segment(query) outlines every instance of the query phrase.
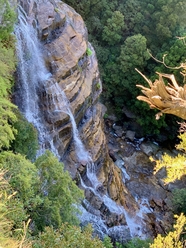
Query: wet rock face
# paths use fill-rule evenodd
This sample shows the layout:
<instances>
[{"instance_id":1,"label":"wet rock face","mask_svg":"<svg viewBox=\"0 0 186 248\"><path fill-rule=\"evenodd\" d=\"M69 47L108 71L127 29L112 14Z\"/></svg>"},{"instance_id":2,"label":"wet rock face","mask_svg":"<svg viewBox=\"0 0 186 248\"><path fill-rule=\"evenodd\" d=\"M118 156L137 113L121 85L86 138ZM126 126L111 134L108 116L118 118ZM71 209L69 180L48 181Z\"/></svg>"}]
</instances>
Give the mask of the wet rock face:
<instances>
[{"instance_id":1,"label":"wet rock face","mask_svg":"<svg viewBox=\"0 0 186 248\"><path fill-rule=\"evenodd\" d=\"M168 186L164 185L163 179L166 175L165 171L163 170L154 175L154 163L150 161L149 157L160 158L163 153L168 151L149 141L145 141L142 139L138 142L134 139L133 141L129 138L126 130L120 139L117 134L117 130L113 124L111 126L110 120L106 120L107 126L106 130L110 154L109 154L117 166L117 167L121 169L122 179L125 184L126 189L134 198L139 207L133 216L134 220L137 216L138 222L141 219L142 226L147 234L147 236L156 237L158 233L165 234L171 227L171 223L173 223L173 217L170 185Z\"/></svg>"},{"instance_id":2,"label":"wet rock face","mask_svg":"<svg viewBox=\"0 0 186 248\"><path fill-rule=\"evenodd\" d=\"M37 8L34 11L34 17L37 21L42 42L44 43L46 64L61 88L65 93L71 105L71 109L76 121L80 137L95 164L97 176L104 188L104 192L108 192L112 199L123 205L127 205L125 196L130 195L120 179L120 173L116 168L108 155L106 138L103 129L103 121L104 107L97 101L101 92L101 82L99 76L98 65L95 53L93 47L88 42L87 30L81 17L71 8L60 1L55 1L56 5L49 3L45 7L45 1L40 0L37 4ZM74 146L70 128L71 124L68 120L68 116L60 114L51 117L52 128L56 130L56 141L60 138L62 145L59 141L55 143L59 152L63 151L62 155L65 166L70 172L73 177L77 176L78 171L86 181L86 163L77 160L76 153ZM86 51L89 47L93 54L88 56ZM49 101L44 96L43 102ZM46 118L49 118L48 112L46 112ZM44 14L42 10L47 9ZM52 113L52 103L50 109ZM132 208L136 209L136 205Z\"/></svg>"},{"instance_id":3,"label":"wet rock face","mask_svg":"<svg viewBox=\"0 0 186 248\"><path fill-rule=\"evenodd\" d=\"M87 29L80 15L76 13L73 9L59 0L32 0L26 1L20 0L21 3L29 17L29 23L33 25L37 30L42 45L41 49L44 56L46 66L52 75L52 79L46 81L39 93L40 107L44 116L46 127L52 135L54 145L57 149L60 156L71 176L79 181L79 174L87 186L90 184L86 172L87 168L85 159L78 160L77 154L79 150L75 148L72 131L72 124L68 115L65 111L57 111L56 105L61 105L61 100L58 96L53 94L53 87L59 87L62 89L70 103L72 113L78 128L79 135L91 157L95 165L95 172L100 184L98 195L106 195L112 199L120 206L123 206L134 213L138 208L137 204L122 182L120 170L116 167L108 155L107 142L104 130L103 116L105 109L103 105L99 103L99 96L102 90L101 83L99 76L98 65L94 49L88 41ZM106 229L112 228L112 232L108 232L112 235L115 226L122 226L121 230L127 230L125 236L130 237L130 233L127 228L125 216L112 207L109 208L104 202L102 198L90 190L85 190L86 201L85 208L89 213L99 217L104 224ZM92 54L87 54L87 49L91 50ZM48 144L45 144L46 147L50 148ZM82 187L80 181L78 186Z\"/></svg>"},{"instance_id":4,"label":"wet rock face","mask_svg":"<svg viewBox=\"0 0 186 248\"><path fill-rule=\"evenodd\" d=\"M105 110L104 106L98 102L101 91L101 82L99 76L98 65L95 53L93 47L89 44L87 32L85 25L81 17L70 7L59 0L32 0L26 1L21 0L22 5L29 16L29 21L37 30L41 43L46 65L52 76L52 80L45 81L46 85L39 91L40 107L44 115L46 127L51 133L53 138L53 142L66 168L81 187L83 187L79 179L79 174L86 185L85 190L85 199L82 204L85 214L85 220L81 222L84 224L92 220L98 234L105 233L117 241L124 242L131 238L131 231L128 226L133 228L132 235L141 235L145 234L153 236L159 232L164 233L163 226L167 227L171 218L171 213L166 210L169 209L168 191L161 185L161 178L158 178L153 175L153 165L149 160L149 156L152 155L157 147L144 143L135 147L136 140L134 131L124 129L120 126L114 125L114 135L107 140L104 131L103 115ZM91 187L91 183L87 175L87 161L83 159L79 160L77 156L78 150L74 145L72 130L72 124L68 114L63 111L57 111L53 103L61 105L61 100L58 96L53 94L53 87L55 82L65 93L70 104L78 129L79 135L91 157L95 165L95 173L100 183L97 189ZM92 55L88 55L87 49L92 50ZM146 210L144 216L140 209ZM124 215L123 207L127 213ZM109 142L109 150L107 147Z\"/></svg>"},{"instance_id":5,"label":"wet rock face","mask_svg":"<svg viewBox=\"0 0 186 248\"><path fill-rule=\"evenodd\" d=\"M101 154L100 149L101 145L104 149L106 143L102 129L102 106L97 101L101 91L101 82L99 76L98 66L96 56L93 47L89 44L88 39L87 30L83 21L80 15L76 13L73 9L59 0L51 1L41 0L21 1L20 2L28 14L30 23L37 29L39 37L43 45L42 50L45 60L46 65L51 74L53 79L57 82L60 88L64 91L71 106L71 109L79 129L80 135L82 139L90 149L94 161L98 160ZM70 150L70 156L67 156L67 159L78 163L74 150L72 139L72 129L70 120L68 115L62 112L57 112L53 105L54 99L50 80L47 85L48 89L42 89L40 96L40 104L43 109L47 127L53 134L54 143L57 148L59 153L63 161L67 151ZM87 49L92 50L92 55L87 56ZM93 140L96 145L92 144ZM60 103L60 99L57 101Z\"/></svg>"}]
</instances>

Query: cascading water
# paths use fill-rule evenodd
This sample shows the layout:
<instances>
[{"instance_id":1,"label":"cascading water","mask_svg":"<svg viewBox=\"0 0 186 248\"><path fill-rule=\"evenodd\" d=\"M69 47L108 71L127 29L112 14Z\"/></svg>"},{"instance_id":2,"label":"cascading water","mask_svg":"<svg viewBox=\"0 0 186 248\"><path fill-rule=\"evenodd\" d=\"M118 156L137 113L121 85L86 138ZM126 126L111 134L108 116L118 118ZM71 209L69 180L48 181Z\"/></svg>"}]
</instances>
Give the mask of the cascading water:
<instances>
[{"instance_id":1,"label":"cascading water","mask_svg":"<svg viewBox=\"0 0 186 248\"><path fill-rule=\"evenodd\" d=\"M19 79L21 82L21 87L22 91L21 93L24 97L20 106L20 108L29 122L33 123L37 129L39 134L39 139L41 144L41 148L37 155L42 154L45 150L42 145L46 143L46 141L50 143L50 148L55 155L59 158L58 153L54 146L52 137L49 132L46 128L44 124L43 116L39 107L38 88L44 88L47 94L51 96L50 102L52 102L54 112L62 112L68 114L70 118L72 126L73 135L75 146L77 156L79 161L86 163L91 163L91 158L89 154L85 149L79 135L74 117L70 108L70 104L65 94L59 86L59 85L52 77L45 65L43 56L41 50L41 45L37 37L37 32L29 22L29 18L23 9L20 6L18 9L18 19L19 21L15 28L15 33L17 40L17 47Z\"/></svg>"},{"instance_id":2,"label":"cascading water","mask_svg":"<svg viewBox=\"0 0 186 248\"><path fill-rule=\"evenodd\" d=\"M50 143L50 148L55 155L59 157L58 153L54 146L53 141L50 136L46 129L42 115L39 106L38 89L43 87L45 81L49 79L52 75L46 69L41 51L39 42L37 38L37 34L35 29L29 23L29 19L27 15L23 9L20 6L18 9L18 23L15 27L15 33L17 41L17 47L16 45L18 60L18 79L21 85L21 91L18 97L22 97L18 104L26 119L34 125L38 131L39 137L40 148L37 155L41 155L45 151L45 147L43 146L46 142L46 141Z\"/></svg>"},{"instance_id":3,"label":"cascading water","mask_svg":"<svg viewBox=\"0 0 186 248\"><path fill-rule=\"evenodd\" d=\"M24 102L21 107L26 117L29 121L34 123L36 119L38 119L39 112L38 103L38 99L37 90L41 83L46 80L51 76L46 69L45 65L44 65L39 43L37 37L36 31L33 26L28 24L28 18L26 14L23 9L19 6L18 13L18 24L15 28L15 33L17 40L17 53L19 61L18 67L19 71L20 80L21 80L24 97Z\"/></svg>"},{"instance_id":4,"label":"cascading water","mask_svg":"<svg viewBox=\"0 0 186 248\"><path fill-rule=\"evenodd\" d=\"M97 191L101 184L97 178L95 170L95 166L90 155L84 146L79 136L75 120L71 110L69 101L57 82L52 77L52 76L46 68L38 39L37 38L37 33L33 26L29 24L29 19L23 9L20 6L19 11L19 22L15 28L15 32L17 39L17 52L19 63L18 62L19 80L21 83L21 89L22 91L20 95L24 96L21 104L19 104L21 110L24 114L28 121L34 124L38 131L41 148L37 155L41 154L48 148L59 158L58 152L53 143L53 138L51 134L47 129L43 115L39 106L39 100L38 93L39 89L44 89L47 95L50 95L50 99L48 108L50 109L52 103L52 109L53 113L57 112L65 113L69 116L72 126L73 136L77 157L80 162L87 165L87 176L92 186L88 187L82 180L82 186L86 189L92 190L97 197L101 199L108 210L119 215L124 214L128 223L132 235L139 236L139 232L135 230L140 226L135 224L131 217L130 220L125 210L114 202L107 194L102 195ZM110 232L115 230L112 228L108 228L101 217L102 216L96 216L91 213L87 214L86 210L82 207L84 214L82 218L89 216L87 220L99 226L103 233L109 234ZM89 203L85 202L86 208L90 208ZM123 228L118 226L116 232L117 232ZM49 147L45 147L45 143L50 143Z\"/></svg>"},{"instance_id":5,"label":"cascading water","mask_svg":"<svg viewBox=\"0 0 186 248\"><path fill-rule=\"evenodd\" d=\"M20 108L29 122L33 123L33 125L37 128L39 136L39 140L41 145L40 151L38 151L38 155L40 155L46 150L43 146L46 142L46 141L50 143L50 148L55 155L59 158L59 154L54 145L52 137L49 132L46 128L43 122L42 114L39 108L38 89L44 87L47 93L48 92L52 91L52 98L54 106L54 111L59 112L63 112L69 115L72 124L73 134L76 149L78 158L80 161L85 160L86 162L90 160L90 156L85 150L83 144L80 140L75 121L72 113L70 109L70 106L64 92L60 88L58 84L52 78L50 73L46 68L38 39L36 30L29 23L29 19L23 9L19 6L18 13L18 19L19 21L15 28L15 33L17 40L17 52L19 63L18 62L19 80L21 81L22 89L21 95L25 96L24 97L20 106ZM45 82L50 82L50 86L45 85Z\"/></svg>"},{"instance_id":6,"label":"cascading water","mask_svg":"<svg viewBox=\"0 0 186 248\"><path fill-rule=\"evenodd\" d=\"M18 19L19 21L15 28L15 33L17 40L17 52L19 63L18 62L19 80L21 83L21 93L24 97L20 106L21 110L29 122L31 122L37 128L41 147L37 154L40 155L45 151L45 147L42 145L46 143L46 141L50 143L50 150L59 158L58 153L54 146L52 137L45 126L45 125L39 105L38 88L44 88L48 98L48 110L52 109L52 113L66 113L70 118L72 126L73 136L77 157L80 162L87 164L87 176L93 187L97 188L100 183L97 178L95 172L95 167L89 154L84 147L79 135L74 117L70 107L70 104L64 93L57 82L52 78L45 66L43 56L40 48L40 44L37 38L37 33L33 26L29 24L29 19L23 9L19 6L18 13ZM100 226L104 225L102 220L100 220ZM95 219L94 215L91 215L91 219Z\"/></svg>"},{"instance_id":7,"label":"cascading water","mask_svg":"<svg viewBox=\"0 0 186 248\"><path fill-rule=\"evenodd\" d=\"M75 147L76 153L79 161L82 162L84 161L86 163L92 160L89 154L85 149L83 144L79 136L78 130L76 124L73 114L70 107L70 104L65 94L62 90L57 82L53 81L49 81L50 83L50 85L46 87L46 91L49 96L50 94L50 102L54 103L53 104L53 109L54 113L61 113L59 112L65 113L68 115L69 115L71 122L72 126L73 136Z\"/></svg>"}]
</instances>

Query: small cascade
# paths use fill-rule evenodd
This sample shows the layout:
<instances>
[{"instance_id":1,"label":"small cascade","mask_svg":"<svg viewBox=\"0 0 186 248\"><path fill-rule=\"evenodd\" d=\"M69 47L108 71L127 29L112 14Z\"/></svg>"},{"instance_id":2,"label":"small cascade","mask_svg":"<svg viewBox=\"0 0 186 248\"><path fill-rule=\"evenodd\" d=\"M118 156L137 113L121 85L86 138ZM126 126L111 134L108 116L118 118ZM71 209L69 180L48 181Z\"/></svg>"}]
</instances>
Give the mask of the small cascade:
<instances>
[{"instance_id":1,"label":"small cascade","mask_svg":"<svg viewBox=\"0 0 186 248\"><path fill-rule=\"evenodd\" d=\"M89 162L87 165L87 176L91 183L93 188L96 190L97 189L101 186L101 183L98 181L95 170L95 164L93 162Z\"/></svg>"},{"instance_id":2,"label":"small cascade","mask_svg":"<svg viewBox=\"0 0 186 248\"><path fill-rule=\"evenodd\" d=\"M135 236L142 238L140 239L144 239L148 237L145 235L145 231L144 229L145 225L144 218L144 214L151 213L152 211L148 203L148 200L144 198L140 200L139 206L139 210L135 217L133 216L132 216L126 212L125 217L127 222L130 227L130 232L132 237L137 237ZM137 202L137 199L136 200Z\"/></svg>"},{"instance_id":3,"label":"small cascade","mask_svg":"<svg viewBox=\"0 0 186 248\"><path fill-rule=\"evenodd\" d=\"M48 112L52 108L53 114L61 112L69 115L72 126L73 136L75 147L76 152L78 159L81 163L86 164L91 162L91 158L89 154L85 149L79 135L74 117L70 107L70 104L65 94L62 90L57 82L53 79L51 74L46 68L42 52L41 51L41 45L37 37L37 32L29 22L29 18L23 9L20 6L18 9L18 23L15 27L15 33L17 40L17 54L19 63L18 64L18 78L20 82L21 88L20 97L23 96L20 103L18 105L28 121L34 125L38 131L39 137L40 149L38 152L38 156L40 155L48 148L59 158L60 158L57 150L53 142L53 136L49 130L47 130L45 121L42 112L39 107L39 102L38 91L44 90L50 97L50 100L48 102ZM49 142L49 148L44 146ZM54 129L52 133L56 133Z\"/></svg>"},{"instance_id":4,"label":"small cascade","mask_svg":"<svg viewBox=\"0 0 186 248\"><path fill-rule=\"evenodd\" d=\"M86 208L80 205L79 208L81 215L79 217L83 223L87 224L91 223L93 228L102 239L105 237L105 234L108 234L108 228L100 216L93 213L93 214L86 210L86 209L90 209L89 208L87 205Z\"/></svg>"},{"instance_id":5,"label":"small cascade","mask_svg":"<svg viewBox=\"0 0 186 248\"><path fill-rule=\"evenodd\" d=\"M120 158L115 161L115 165L119 168L120 168L120 169L122 173L122 179L124 183L129 180L130 180L130 177L127 172L124 166L124 161Z\"/></svg>"},{"instance_id":6,"label":"small cascade","mask_svg":"<svg viewBox=\"0 0 186 248\"><path fill-rule=\"evenodd\" d=\"M92 187L86 185L79 174L82 187L86 190L91 190L96 197L102 201L104 206L112 213L116 214L118 216L124 216L127 224L127 226L121 224L112 228L106 227L105 222L100 220L101 218L101 214L99 214L96 218L97 221L99 216L99 223L102 223L103 227L103 228L106 232L104 234L106 235L110 235L116 239L117 240L119 240L118 232L119 233L125 232L129 234L127 235L133 237L138 237L141 239L146 239L147 237L145 229L144 214L150 213L152 212L147 199L142 199L139 203L138 199L136 199L136 203L137 201L139 206L139 211L133 214L130 213L125 210L124 207L119 205L114 201L106 194L101 194L98 189L101 185L101 184L98 180L94 171L94 169L90 169L88 165L87 166L87 176L90 181L91 181ZM123 176L123 180L129 180L130 178L126 171L123 168L122 172ZM89 210L90 208L88 204L84 204L86 210ZM94 224L95 219L94 218L90 218L90 223ZM118 162L117 166L121 169L121 160L120 163ZM121 240L119 241L123 242L122 238L123 236L124 235L120 235ZM91 211L91 212L95 212L96 211L93 207ZM83 214L83 216L85 211L84 209ZM103 234L104 233L101 233L102 236Z\"/></svg>"},{"instance_id":7,"label":"small cascade","mask_svg":"<svg viewBox=\"0 0 186 248\"><path fill-rule=\"evenodd\" d=\"M39 115L39 111L38 102L39 101L37 91L41 84L51 76L47 70L46 70L40 48L40 44L37 38L37 34L35 28L27 22L29 21L27 16L23 9L20 6L18 9L18 23L15 27L15 33L17 40L17 47L16 45L18 59L19 63L18 64L18 77L21 82L23 97L24 101L20 107L24 113L28 121L36 124Z\"/></svg>"},{"instance_id":8,"label":"small cascade","mask_svg":"<svg viewBox=\"0 0 186 248\"><path fill-rule=\"evenodd\" d=\"M119 217L124 216L126 221L126 224L120 224L117 226L112 227L114 228L110 228L106 226L104 221L101 216L101 213L97 214L96 221L100 220L99 221L100 225L102 222L102 226L104 230L105 230L104 235L108 235L114 237L119 240L115 235L118 236L117 233L121 231L121 234L124 230L128 232L128 236L134 237L138 237L141 239L145 239L149 236L146 233L145 229L144 214L152 212L147 200L146 199L142 199L141 203L139 205L139 211L131 215L131 214L124 209L124 207L120 206L107 195L102 195L92 187L86 186L82 179L83 178L80 178L81 184L84 189L87 189L92 191L96 197L103 201L104 206L108 209L110 213L115 214ZM95 218L90 217L89 221L93 226L95 225L94 220L95 222ZM90 211L90 207L88 204L84 204L86 210ZM96 210L92 207L91 213L95 214ZM84 211L83 209L83 216L84 216L85 209ZM122 233L120 236L121 240L122 238ZM85 217L82 217L84 218L80 220L82 221ZM103 233L100 234L103 235Z\"/></svg>"},{"instance_id":9,"label":"small cascade","mask_svg":"<svg viewBox=\"0 0 186 248\"><path fill-rule=\"evenodd\" d=\"M38 152L37 151L37 156L43 154L46 149L45 144L49 142L49 147L52 152L59 158L58 153L53 143L53 140L48 131L44 122L42 113L39 107L39 103L38 90L44 86L44 82L49 79L51 75L46 68L45 65L39 42L37 38L37 33L33 26L29 24L29 19L24 10L19 6L18 11L18 23L15 27L15 33L17 41L16 47L18 59L18 80L20 84L18 96L17 104L24 115L28 121L34 125L38 131L40 148Z\"/></svg>"},{"instance_id":10,"label":"small cascade","mask_svg":"<svg viewBox=\"0 0 186 248\"><path fill-rule=\"evenodd\" d=\"M52 108L54 114L57 113L66 113L70 118L70 119L72 126L73 137L74 141L76 154L78 158L78 159L81 163L86 164L90 162L91 160L91 158L89 154L86 150L79 136L79 134L75 120L75 119L71 110L70 104L64 92L60 87L58 83L53 80L48 80L48 85L46 88L46 92L49 97L50 95L50 101L48 101L48 108L51 108L50 104L51 105L53 105Z\"/></svg>"}]
</instances>

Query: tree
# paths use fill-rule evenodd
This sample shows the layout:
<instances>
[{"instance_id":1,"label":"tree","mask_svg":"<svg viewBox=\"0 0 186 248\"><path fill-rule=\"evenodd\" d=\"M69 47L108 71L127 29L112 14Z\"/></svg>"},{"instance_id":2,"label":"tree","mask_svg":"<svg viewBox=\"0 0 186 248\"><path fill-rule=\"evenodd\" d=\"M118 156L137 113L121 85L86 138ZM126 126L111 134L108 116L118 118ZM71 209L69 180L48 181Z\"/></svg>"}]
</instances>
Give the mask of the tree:
<instances>
[{"instance_id":1,"label":"tree","mask_svg":"<svg viewBox=\"0 0 186 248\"><path fill-rule=\"evenodd\" d=\"M12 126L13 122L17 119L13 111L17 107L10 102L9 97L13 79L13 73L15 69L15 61L14 44L14 40L12 37L11 33L13 30L13 26L15 19L15 12L11 8L7 0L0 0L0 55L1 53L0 60L0 151L4 148L8 148L10 146L10 142L14 139L14 135L16 131Z\"/></svg>"},{"instance_id":2,"label":"tree","mask_svg":"<svg viewBox=\"0 0 186 248\"><path fill-rule=\"evenodd\" d=\"M25 202L25 206L31 204L29 203L35 196L35 192L37 185L39 182L38 172L36 166L20 154L15 154L9 151L4 152L0 153L0 167L6 170L8 170L6 174L5 172L5 176L9 181L9 182L12 187L17 193L20 199L24 202Z\"/></svg>"},{"instance_id":3,"label":"tree","mask_svg":"<svg viewBox=\"0 0 186 248\"><path fill-rule=\"evenodd\" d=\"M108 18L106 25L104 27L102 37L104 41L108 42L109 45L114 45L120 42L121 38L122 38L122 34L124 30L125 25L124 21L124 17L122 13L118 11L114 11L112 14L111 18Z\"/></svg>"},{"instance_id":4,"label":"tree","mask_svg":"<svg viewBox=\"0 0 186 248\"><path fill-rule=\"evenodd\" d=\"M14 27L13 26L16 19L16 15L14 9L11 7L9 2L7 1L9 0L0 0L0 41L2 41L6 43L6 40L9 40L10 37Z\"/></svg>"},{"instance_id":5,"label":"tree","mask_svg":"<svg viewBox=\"0 0 186 248\"><path fill-rule=\"evenodd\" d=\"M148 79L141 73L136 69L146 80L148 83L150 87L150 89L141 85L136 85L141 88L142 88L142 91L145 96L138 96L137 99L148 103L150 107L151 108L155 108L160 110L161 112L156 115L157 120L164 113L171 114L175 115L185 120L186 118L186 102L185 98L186 92L186 87L179 87L174 76L174 75L165 74L161 73L156 73L159 75L159 79L152 83L152 81ZM163 78L167 78L171 80L172 85L170 84L169 83L167 87L165 84Z\"/></svg>"},{"instance_id":6,"label":"tree","mask_svg":"<svg viewBox=\"0 0 186 248\"><path fill-rule=\"evenodd\" d=\"M8 181L12 188L11 192L16 192L16 195L7 202L7 208L12 208L15 210L9 212L8 216L14 223L14 229L18 228L22 228L23 221L27 221L30 215L35 209L37 205L41 203L41 199L37 194L37 189L39 182L38 172L34 164L32 163L20 154L14 154L9 151L0 153L0 168L6 170L4 176Z\"/></svg>"},{"instance_id":7,"label":"tree","mask_svg":"<svg viewBox=\"0 0 186 248\"><path fill-rule=\"evenodd\" d=\"M178 35L178 31L180 28L185 26L185 16L184 12L186 7L186 5L185 1L175 0L167 0L148 2L150 1L146 0L144 1L140 1L141 7L144 11L144 22L140 24L142 28L141 33L146 37L148 41L148 45L154 52L159 50L160 47L166 43L173 37L176 35ZM159 37L156 40L155 37Z\"/></svg>"},{"instance_id":8,"label":"tree","mask_svg":"<svg viewBox=\"0 0 186 248\"><path fill-rule=\"evenodd\" d=\"M52 153L46 150L46 153L41 156L36 160L35 164L39 172L39 179L40 183L38 191L39 195L42 200L42 204L38 205L35 212L34 211L32 217L38 229L42 231L45 226L52 226L55 228L59 228L63 222L67 222L73 224L78 223L77 215L78 209L78 205L81 201L83 197L82 191L77 187L75 183L71 178L68 172L64 171L64 167Z\"/></svg>"},{"instance_id":9,"label":"tree","mask_svg":"<svg viewBox=\"0 0 186 248\"><path fill-rule=\"evenodd\" d=\"M15 141L14 139L11 145L11 149L15 152L13 153L19 153L26 156L26 158L32 161L35 159L37 150L39 148L38 143L38 138L37 131L31 123L29 123L26 119L20 112L16 111L16 113L17 121L13 124L13 128L18 131L17 132L14 136L15 136Z\"/></svg>"},{"instance_id":10,"label":"tree","mask_svg":"<svg viewBox=\"0 0 186 248\"><path fill-rule=\"evenodd\" d=\"M12 126L13 122L16 120L16 116L13 111L16 107L16 106L12 104L9 100L10 88L11 90L12 82L12 75L15 68L15 61L14 52L12 48L6 49L0 42L0 55L1 53L0 62L0 151L4 146L4 148L8 148L10 146L10 142L14 139L14 135L16 131Z\"/></svg>"},{"instance_id":11,"label":"tree","mask_svg":"<svg viewBox=\"0 0 186 248\"><path fill-rule=\"evenodd\" d=\"M126 244L125 243L124 248L148 248L150 247L150 243L153 242L149 239L145 240L141 240L138 238L134 238Z\"/></svg>"},{"instance_id":12,"label":"tree","mask_svg":"<svg viewBox=\"0 0 186 248\"><path fill-rule=\"evenodd\" d=\"M55 229L49 227L45 229L45 232L39 234L39 238L34 243L33 247L36 248L46 248L50 247L55 248L62 248L60 247L67 248L75 248L73 247L80 248L88 248L86 247L92 248L96 248L94 247L101 248L106 248L103 244L101 240L96 237L92 238L92 229L90 225L89 225L82 231L80 227L70 226L72 225L67 224L63 224L60 228L59 230L53 230Z\"/></svg>"},{"instance_id":13,"label":"tree","mask_svg":"<svg viewBox=\"0 0 186 248\"><path fill-rule=\"evenodd\" d=\"M0 244L2 248L13 248L11 247L18 248L28 247L27 248L31 247L30 243L29 241L25 239L28 225L29 222L21 228L21 235L19 240L18 237L14 236L14 232L13 231L15 227L16 222L14 222L14 220L10 218L10 212L14 212L15 211L15 207L13 199L15 196L16 192L11 193L10 195L11 188L10 184L8 182L4 177L5 173L6 172L1 169L0 170ZM10 206L10 200L12 204Z\"/></svg>"},{"instance_id":14,"label":"tree","mask_svg":"<svg viewBox=\"0 0 186 248\"><path fill-rule=\"evenodd\" d=\"M18 248L18 242L14 239L10 237L10 231L12 227L12 223L7 217L7 213L8 211L6 205L8 198L8 196L6 196L6 191L8 187L9 186L7 181L5 181L4 177L4 173L2 169L0 171L0 245L3 247L11 248L12 247Z\"/></svg>"},{"instance_id":15,"label":"tree","mask_svg":"<svg viewBox=\"0 0 186 248\"><path fill-rule=\"evenodd\" d=\"M164 237L159 234L158 235L156 239L155 237L153 244L150 245L150 248L183 248L183 242L179 240L184 229L184 227L186 224L186 217L182 214L179 216L175 216L177 219L176 224L173 226L175 230L173 231L171 231Z\"/></svg>"},{"instance_id":16,"label":"tree","mask_svg":"<svg viewBox=\"0 0 186 248\"><path fill-rule=\"evenodd\" d=\"M118 60L120 67L121 71L124 73L131 73L131 69L135 68L136 67L143 68L146 64L147 66L147 60L149 60L150 56L148 52L147 51L146 38L140 34L138 34L127 38L124 43L125 44L121 46L121 51L120 56Z\"/></svg>"},{"instance_id":17,"label":"tree","mask_svg":"<svg viewBox=\"0 0 186 248\"><path fill-rule=\"evenodd\" d=\"M183 213L185 216L186 214L186 188L181 188L183 189L177 189L173 190L173 195L172 200L174 211L174 212L178 214Z\"/></svg>"}]
</instances>

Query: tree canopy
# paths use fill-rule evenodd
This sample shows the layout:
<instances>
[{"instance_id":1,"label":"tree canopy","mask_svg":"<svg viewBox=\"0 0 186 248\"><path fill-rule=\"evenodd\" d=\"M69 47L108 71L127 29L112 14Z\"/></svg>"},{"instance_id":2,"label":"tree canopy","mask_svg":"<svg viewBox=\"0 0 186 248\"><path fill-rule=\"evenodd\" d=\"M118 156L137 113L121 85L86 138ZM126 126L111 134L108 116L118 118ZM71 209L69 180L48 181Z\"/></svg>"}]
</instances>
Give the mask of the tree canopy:
<instances>
[{"instance_id":1,"label":"tree canopy","mask_svg":"<svg viewBox=\"0 0 186 248\"><path fill-rule=\"evenodd\" d=\"M109 102L113 107L113 111L118 115L118 119L122 121L127 119L122 110L124 106L134 113L136 117L136 121L143 128L144 134L148 134L152 135L167 129L167 125L175 127L175 119L170 116L163 118L159 122L151 118L151 113L146 105L136 100L136 98L139 94L139 90L135 86L137 83L146 86L144 82L135 71L135 66L149 78L154 80L154 71L163 72L162 64L157 63L148 55L147 48L156 58L161 58L163 53L167 53L166 61L169 66L174 66L184 61L186 50L182 41L175 38L180 37L185 35L186 22L185 17L186 2L182 0L163 0L159 1L139 0L116 0L112 1L102 0L98 1L96 0L90 1L84 0L80 1L76 0L66 0L65 2L76 9L83 17L88 28L89 38L95 48L99 63L100 71L103 84L103 91L102 96L103 102ZM165 73L173 73L172 69L166 68Z\"/></svg>"}]
</instances>

